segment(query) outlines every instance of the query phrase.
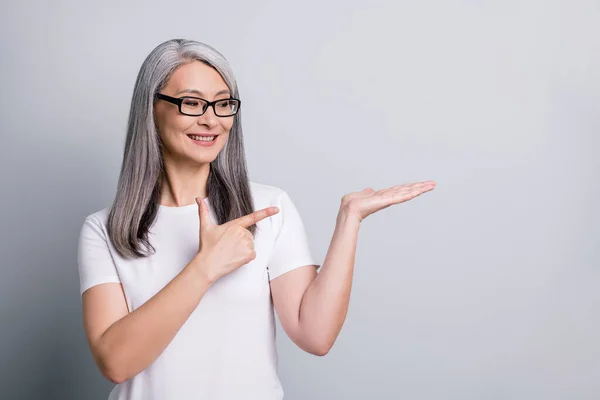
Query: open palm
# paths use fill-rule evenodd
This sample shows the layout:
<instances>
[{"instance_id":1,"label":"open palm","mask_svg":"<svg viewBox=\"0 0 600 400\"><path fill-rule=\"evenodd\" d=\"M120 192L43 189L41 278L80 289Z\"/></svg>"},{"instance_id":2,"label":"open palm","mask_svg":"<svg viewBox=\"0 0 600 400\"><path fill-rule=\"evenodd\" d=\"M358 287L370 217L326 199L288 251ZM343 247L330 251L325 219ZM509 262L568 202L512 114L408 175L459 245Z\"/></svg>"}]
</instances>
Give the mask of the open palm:
<instances>
[{"instance_id":1,"label":"open palm","mask_svg":"<svg viewBox=\"0 0 600 400\"><path fill-rule=\"evenodd\" d=\"M341 208L351 215L355 215L361 221L368 216L378 211L388 207L394 204L398 204L412 199L424 193L434 189L437 184L433 181L426 181L416 183L404 184L375 191L371 187L359 192L350 193L343 196L341 203Z\"/></svg>"}]
</instances>

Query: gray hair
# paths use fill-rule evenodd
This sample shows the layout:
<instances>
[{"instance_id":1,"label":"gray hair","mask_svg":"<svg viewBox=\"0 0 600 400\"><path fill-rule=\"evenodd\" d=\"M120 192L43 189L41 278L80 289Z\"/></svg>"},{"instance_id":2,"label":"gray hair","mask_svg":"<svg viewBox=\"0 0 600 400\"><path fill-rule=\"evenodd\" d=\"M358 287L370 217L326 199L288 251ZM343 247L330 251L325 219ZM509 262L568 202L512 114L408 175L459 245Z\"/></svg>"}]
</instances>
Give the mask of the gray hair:
<instances>
[{"instance_id":1,"label":"gray hair","mask_svg":"<svg viewBox=\"0 0 600 400\"><path fill-rule=\"evenodd\" d=\"M181 39L172 39L161 44L152 50L143 63L138 74L132 97L123 160L116 195L110 210L107 224L108 234L114 246L121 256L128 258L147 257L156 251L148 239L148 231L157 216L161 179L164 167L161 150L162 144L154 121L154 103L156 93L162 89L177 68L191 61L200 61L215 69L223 78L233 97L240 98L233 72L224 56L212 47L196 41ZM225 146L211 164L207 184L207 194L218 223L221 224L255 211L247 171L243 140L240 109L236 115ZM254 236L257 225L252 225L249 229Z\"/></svg>"}]
</instances>

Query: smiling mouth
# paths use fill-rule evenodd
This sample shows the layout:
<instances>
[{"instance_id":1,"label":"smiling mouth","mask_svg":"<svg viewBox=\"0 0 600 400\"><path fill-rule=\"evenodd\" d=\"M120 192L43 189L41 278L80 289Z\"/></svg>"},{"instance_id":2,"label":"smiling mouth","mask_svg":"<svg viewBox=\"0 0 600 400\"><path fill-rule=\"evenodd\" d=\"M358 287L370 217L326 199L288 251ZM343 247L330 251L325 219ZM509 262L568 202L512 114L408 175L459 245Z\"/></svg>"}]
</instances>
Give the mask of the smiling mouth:
<instances>
[{"instance_id":1,"label":"smiling mouth","mask_svg":"<svg viewBox=\"0 0 600 400\"><path fill-rule=\"evenodd\" d=\"M188 134L187 136L191 138L193 140L203 142L211 142L215 140L217 136L217 135L210 136L200 135L194 135Z\"/></svg>"}]
</instances>

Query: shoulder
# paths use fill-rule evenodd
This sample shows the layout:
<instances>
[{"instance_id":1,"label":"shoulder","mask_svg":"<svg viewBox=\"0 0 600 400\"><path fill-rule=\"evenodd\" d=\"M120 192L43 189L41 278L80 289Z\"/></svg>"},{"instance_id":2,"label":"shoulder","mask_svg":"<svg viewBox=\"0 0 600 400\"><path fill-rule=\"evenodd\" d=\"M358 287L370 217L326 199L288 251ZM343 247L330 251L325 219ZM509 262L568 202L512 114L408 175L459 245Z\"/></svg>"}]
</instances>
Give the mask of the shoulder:
<instances>
[{"instance_id":1,"label":"shoulder","mask_svg":"<svg viewBox=\"0 0 600 400\"><path fill-rule=\"evenodd\" d=\"M284 221L289 221L288 224L292 223L296 210L288 194L284 189L274 186L254 182L250 182L251 191L254 202L254 209L258 210L273 206L278 207L280 211L271 217L259 222L259 226L268 226L275 234L279 233L284 225Z\"/></svg>"},{"instance_id":2,"label":"shoulder","mask_svg":"<svg viewBox=\"0 0 600 400\"><path fill-rule=\"evenodd\" d=\"M110 207L106 207L102 209L94 212L86 216L83 223L84 226L89 225L94 225L102 229L102 230L106 230L107 223L110 210Z\"/></svg>"},{"instance_id":3,"label":"shoulder","mask_svg":"<svg viewBox=\"0 0 600 400\"><path fill-rule=\"evenodd\" d=\"M259 209L271 206L276 205L280 202L282 197L288 194L281 188L274 186L250 181L250 190L255 204L255 208Z\"/></svg>"}]
</instances>

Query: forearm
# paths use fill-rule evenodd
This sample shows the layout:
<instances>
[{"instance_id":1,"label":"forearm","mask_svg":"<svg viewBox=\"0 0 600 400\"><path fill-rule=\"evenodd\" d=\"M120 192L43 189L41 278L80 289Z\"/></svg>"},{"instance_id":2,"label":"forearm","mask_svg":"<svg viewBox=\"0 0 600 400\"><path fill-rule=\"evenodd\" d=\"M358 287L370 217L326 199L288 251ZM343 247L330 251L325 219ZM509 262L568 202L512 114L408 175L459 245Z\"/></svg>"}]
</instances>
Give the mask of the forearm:
<instances>
[{"instance_id":1,"label":"forearm","mask_svg":"<svg viewBox=\"0 0 600 400\"><path fill-rule=\"evenodd\" d=\"M359 220L341 210L337 217L335 229L331 242L320 272L307 289L301 301L298 327L301 340L310 348L314 349L317 354L326 354L332 346L340 332L347 314L351 289L358 235L360 224Z\"/></svg>"},{"instance_id":2,"label":"forearm","mask_svg":"<svg viewBox=\"0 0 600 400\"><path fill-rule=\"evenodd\" d=\"M141 306L109 327L102 335L97 344L97 361L105 376L115 383L120 383L133 377L150 365L165 349L199 303L211 284L211 280L204 276L195 259L189 264L170 282L160 291Z\"/></svg>"}]
</instances>

